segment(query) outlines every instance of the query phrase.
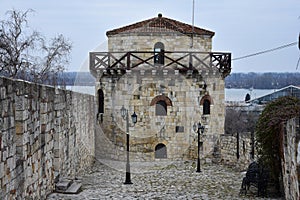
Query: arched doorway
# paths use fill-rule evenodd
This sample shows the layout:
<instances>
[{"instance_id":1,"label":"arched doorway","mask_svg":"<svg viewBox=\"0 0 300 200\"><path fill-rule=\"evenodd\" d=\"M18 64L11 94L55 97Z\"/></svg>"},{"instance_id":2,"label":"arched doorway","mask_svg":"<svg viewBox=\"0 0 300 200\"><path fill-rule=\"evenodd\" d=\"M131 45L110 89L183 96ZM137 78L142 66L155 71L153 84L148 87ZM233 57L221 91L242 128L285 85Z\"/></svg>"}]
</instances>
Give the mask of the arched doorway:
<instances>
[{"instance_id":1,"label":"arched doorway","mask_svg":"<svg viewBox=\"0 0 300 200\"><path fill-rule=\"evenodd\" d=\"M162 159L166 159L167 157L167 149L165 145L161 143L160 143L156 145L155 150L155 158Z\"/></svg>"}]
</instances>

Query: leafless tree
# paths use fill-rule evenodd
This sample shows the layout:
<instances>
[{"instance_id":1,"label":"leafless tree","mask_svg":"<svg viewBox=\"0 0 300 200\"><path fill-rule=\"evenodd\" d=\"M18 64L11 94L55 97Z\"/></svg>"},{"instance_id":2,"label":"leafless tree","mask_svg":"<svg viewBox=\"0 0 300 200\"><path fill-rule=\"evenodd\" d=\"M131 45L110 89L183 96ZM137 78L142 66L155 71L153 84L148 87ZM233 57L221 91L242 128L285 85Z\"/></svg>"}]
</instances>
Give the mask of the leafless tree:
<instances>
[{"instance_id":1,"label":"leafless tree","mask_svg":"<svg viewBox=\"0 0 300 200\"><path fill-rule=\"evenodd\" d=\"M52 38L49 44L46 44L46 41L43 40L41 48L40 55L36 57L33 67L29 70L34 77L35 82L45 83L53 85L57 83L59 75L66 70L66 66L68 65L70 60L69 55L71 52L72 47L71 43L60 34L54 38Z\"/></svg>"},{"instance_id":2,"label":"leafless tree","mask_svg":"<svg viewBox=\"0 0 300 200\"><path fill-rule=\"evenodd\" d=\"M225 127L225 133L227 134L236 135L237 139L237 157L238 159L240 155L239 150L239 136L245 133L251 133L251 140L252 150L251 154L253 159L254 153L254 132L259 115L259 112L250 111L244 110L238 107L233 107L231 108L226 108Z\"/></svg>"},{"instance_id":3,"label":"leafless tree","mask_svg":"<svg viewBox=\"0 0 300 200\"><path fill-rule=\"evenodd\" d=\"M226 109L225 126L225 133L228 134L235 134L238 132L240 133L245 131L246 129L246 125L245 121L246 119L241 110L242 109L234 108L228 108Z\"/></svg>"},{"instance_id":4,"label":"leafless tree","mask_svg":"<svg viewBox=\"0 0 300 200\"><path fill-rule=\"evenodd\" d=\"M27 17L28 13L33 11L28 9L26 12L22 12L14 10L6 12L10 19L1 21L0 24L1 35L0 40L0 63L1 61L0 69L2 73L10 77L15 78L22 78L29 66L27 61L27 57L28 53L35 48L40 37L39 33L35 31L30 31L28 26Z\"/></svg>"},{"instance_id":5,"label":"leafless tree","mask_svg":"<svg viewBox=\"0 0 300 200\"><path fill-rule=\"evenodd\" d=\"M245 132L246 128L246 119L241 109L235 108L228 108L226 109L225 126L225 133L229 134L236 135L236 155L238 160L240 156L239 149L239 138L241 133Z\"/></svg>"},{"instance_id":6,"label":"leafless tree","mask_svg":"<svg viewBox=\"0 0 300 200\"><path fill-rule=\"evenodd\" d=\"M236 134L237 132L241 133L246 132L254 132L256 125L256 123L260 114L260 112L256 112L251 110L243 110L242 108L236 107L228 107L227 109L226 107L225 126L225 133L228 134Z\"/></svg>"},{"instance_id":7,"label":"leafless tree","mask_svg":"<svg viewBox=\"0 0 300 200\"><path fill-rule=\"evenodd\" d=\"M52 38L49 43L39 32L30 29L27 18L29 13L34 12L31 9L24 12L13 10L7 12L8 19L0 21L0 74L13 78L18 78L42 83L53 84L57 84L57 78L59 73L65 71L70 59L69 57L72 47L71 43L61 35Z\"/></svg>"}]
</instances>

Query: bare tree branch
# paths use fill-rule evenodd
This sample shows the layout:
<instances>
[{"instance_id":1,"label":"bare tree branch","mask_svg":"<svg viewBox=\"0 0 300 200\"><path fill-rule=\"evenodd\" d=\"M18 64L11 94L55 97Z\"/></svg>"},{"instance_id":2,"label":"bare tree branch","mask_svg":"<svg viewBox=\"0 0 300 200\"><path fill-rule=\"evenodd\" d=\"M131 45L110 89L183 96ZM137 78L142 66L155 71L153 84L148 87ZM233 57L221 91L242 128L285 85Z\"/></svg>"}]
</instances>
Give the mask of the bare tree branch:
<instances>
[{"instance_id":1,"label":"bare tree branch","mask_svg":"<svg viewBox=\"0 0 300 200\"><path fill-rule=\"evenodd\" d=\"M41 83L53 84L55 82L59 73L65 71L66 67L69 63L70 55L72 47L71 43L61 35L51 39L49 44L47 44L45 39L40 33L29 28L27 18L29 13L34 11L30 9L24 12L13 10L7 12L8 18L7 20L0 21L0 74L15 78L19 78L27 80L30 80Z\"/></svg>"}]
</instances>

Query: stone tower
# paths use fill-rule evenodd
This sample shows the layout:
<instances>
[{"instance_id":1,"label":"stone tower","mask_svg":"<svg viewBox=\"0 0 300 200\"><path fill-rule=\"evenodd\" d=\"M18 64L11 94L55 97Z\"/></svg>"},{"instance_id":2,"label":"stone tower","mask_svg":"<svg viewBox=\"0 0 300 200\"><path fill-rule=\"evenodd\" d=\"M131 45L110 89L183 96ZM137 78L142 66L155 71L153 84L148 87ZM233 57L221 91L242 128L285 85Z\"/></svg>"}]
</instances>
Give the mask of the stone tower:
<instances>
[{"instance_id":1,"label":"stone tower","mask_svg":"<svg viewBox=\"0 0 300 200\"><path fill-rule=\"evenodd\" d=\"M212 42L213 32L164 17L160 14L156 17L106 32L108 40L108 52L90 52L90 71L96 78L96 93L98 104L98 118L105 136L116 146L125 146L126 124L121 116L120 109L124 106L131 116L134 112L137 116L137 124L129 123L130 145L130 150L134 155L132 159L141 160L151 160L165 158L174 160L183 159L191 159L197 157L197 134L193 129L193 125L200 122L206 128L200 138L200 149L201 156L210 156L218 146L220 135L224 133L225 106L224 101L224 79L231 71L231 53L212 53Z\"/></svg>"}]
</instances>

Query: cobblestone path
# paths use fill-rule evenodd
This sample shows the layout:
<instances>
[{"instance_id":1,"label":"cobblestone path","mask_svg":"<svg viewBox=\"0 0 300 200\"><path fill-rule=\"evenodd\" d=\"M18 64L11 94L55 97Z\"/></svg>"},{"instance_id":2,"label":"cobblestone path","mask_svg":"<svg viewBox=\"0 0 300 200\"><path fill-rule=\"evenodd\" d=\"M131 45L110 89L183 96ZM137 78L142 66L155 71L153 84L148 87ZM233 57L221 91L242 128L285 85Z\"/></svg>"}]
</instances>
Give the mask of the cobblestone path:
<instances>
[{"instance_id":1,"label":"cobblestone path","mask_svg":"<svg viewBox=\"0 0 300 200\"><path fill-rule=\"evenodd\" d=\"M139 163L131 163L132 169L131 179L133 183L132 185L124 185L125 177L125 172L116 170L125 167L125 163L106 161L103 162L107 164L100 164L98 161L91 172L79 178L82 182L82 190L79 194L73 195L62 194L54 193L48 196L47 200L54 200L58 199L65 200L75 200L122 199L142 199L167 200L171 199L186 200L192 199L199 200L205 200L214 199L218 200L251 199L264 199L255 197L255 189L246 196L240 196L239 193L241 185L241 181L244 174L235 170L219 165L207 165L201 166L202 173L195 172L195 163L188 161L178 161L174 162L168 161L162 161Z\"/></svg>"}]
</instances>

